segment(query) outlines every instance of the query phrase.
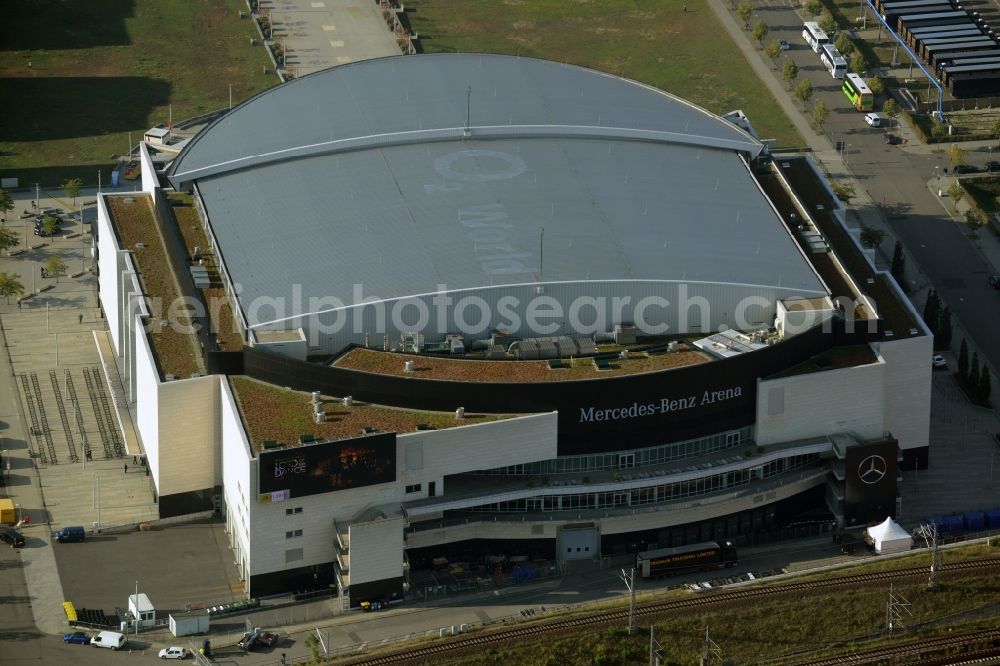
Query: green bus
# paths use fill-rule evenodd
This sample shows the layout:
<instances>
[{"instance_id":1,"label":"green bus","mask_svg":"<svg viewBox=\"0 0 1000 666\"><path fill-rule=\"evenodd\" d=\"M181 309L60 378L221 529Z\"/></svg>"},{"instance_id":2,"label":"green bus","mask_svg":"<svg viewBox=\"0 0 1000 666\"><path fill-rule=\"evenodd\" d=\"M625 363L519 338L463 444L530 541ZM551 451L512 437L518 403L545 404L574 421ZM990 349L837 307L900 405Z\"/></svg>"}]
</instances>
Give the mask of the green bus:
<instances>
[{"instance_id":1,"label":"green bus","mask_svg":"<svg viewBox=\"0 0 1000 666\"><path fill-rule=\"evenodd\" d=\"M874 104L874 97L872 92L861 77L854 73L848 73L842 86L842 90L853 106L860 112L872 111Z\"/></svg>"}]
</instances>

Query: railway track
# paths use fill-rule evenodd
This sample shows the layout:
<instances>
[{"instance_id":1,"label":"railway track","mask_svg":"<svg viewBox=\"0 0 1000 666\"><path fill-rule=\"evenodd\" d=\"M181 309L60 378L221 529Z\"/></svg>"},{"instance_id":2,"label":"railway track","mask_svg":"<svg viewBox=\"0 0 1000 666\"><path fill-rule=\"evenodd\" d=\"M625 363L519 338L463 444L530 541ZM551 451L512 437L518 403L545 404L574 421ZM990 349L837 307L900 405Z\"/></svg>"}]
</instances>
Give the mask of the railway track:
<instances>
[{"instance_id":1,"label":"railway track","mask_svg":"<svg viewBox=\"0 0 1000 666\"><path fill-rule=\"evenodd\" d=\"M575 629L627 621L628 609L622 608L522 626L451 640L442 641L385 654L358 658L348 662L352 666L389 664L407 660L427 659L448 652L464 650L571 629ZM738 590L702 593L695 597L637 605L634 612L637 617L658 615L680 610L746 601L752 599L837 587L848 587L883 581L923 577L928 575L928 567L922 566L796 583L777 584L766 587L750 587ZM1000 566L1000 556L943 565L941 573L968 572ZM863 661L850 661L853 656L813 662L808 664L867 663ZM931 649L940 649L952 644L948 643ZM919 653L918 644L913 644L913 650ZM943 641L958 637L949 637L945 639L933 639ZM883 648L888 652L896 648ZM919 644L927 647L926 641ZM997 632L1000 641L1000 628Z\"/></svg>"},{"instance_id":2,"label":"railway track","mask_svg":"<svg viewBox=\"0 0 1000 666\"><path fill-rule=\"evenodd\" d=\"M995 646L1000 645L1000 629L993 629L914 641L900 645L870 650L858 653L798 663L797 666L836 666L842 664L862 664L905 663L911 666L938 666L962 664L977 664L990 663L1000 651ZM992 647L948 658L936 657L921 658L924 654L938 652L950 648L966 648L971 644L981 646L984 642Z\"/></svg>"}]
</instances>

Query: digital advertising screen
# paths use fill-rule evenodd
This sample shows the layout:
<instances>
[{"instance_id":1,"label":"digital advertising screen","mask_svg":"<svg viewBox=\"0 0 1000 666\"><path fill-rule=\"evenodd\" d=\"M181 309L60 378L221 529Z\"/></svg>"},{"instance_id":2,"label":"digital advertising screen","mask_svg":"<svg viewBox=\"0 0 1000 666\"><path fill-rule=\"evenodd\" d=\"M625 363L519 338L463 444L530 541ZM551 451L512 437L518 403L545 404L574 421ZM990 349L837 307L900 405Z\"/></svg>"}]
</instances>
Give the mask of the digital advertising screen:
<instances>
[{"instance_id":1,"label":"digital advertising screen","mask_svg":"<svg viewBox=\"0 0 1000 666\"><path fill-rule=\"evenodd\" d=\"M276 502L316 494L356 488L395 481L396 471L396 433L389 432L336 441L298 446L261 452L259 456L259 493L261 502Z\"/></svg>"}]
</instances>

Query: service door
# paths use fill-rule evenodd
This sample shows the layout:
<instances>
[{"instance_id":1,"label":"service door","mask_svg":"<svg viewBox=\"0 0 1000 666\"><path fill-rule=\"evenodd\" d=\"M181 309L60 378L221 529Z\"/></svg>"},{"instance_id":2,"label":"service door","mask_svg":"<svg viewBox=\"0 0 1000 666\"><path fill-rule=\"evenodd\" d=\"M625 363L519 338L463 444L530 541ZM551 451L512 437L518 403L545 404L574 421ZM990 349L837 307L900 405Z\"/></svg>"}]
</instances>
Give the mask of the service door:
<instances>
[{"instance_id":1,"label":"service door","mask_svg":"<svg viewBox=\"0 0 1000 666\"><path fill-rule=\"evenodd\" d=\"M558 541L557 558L561 560L571 560L595 558L599 556L599 536L597 527L589 527L587 528L563 528L559 533Z\"/></svg>"}]
</instances>

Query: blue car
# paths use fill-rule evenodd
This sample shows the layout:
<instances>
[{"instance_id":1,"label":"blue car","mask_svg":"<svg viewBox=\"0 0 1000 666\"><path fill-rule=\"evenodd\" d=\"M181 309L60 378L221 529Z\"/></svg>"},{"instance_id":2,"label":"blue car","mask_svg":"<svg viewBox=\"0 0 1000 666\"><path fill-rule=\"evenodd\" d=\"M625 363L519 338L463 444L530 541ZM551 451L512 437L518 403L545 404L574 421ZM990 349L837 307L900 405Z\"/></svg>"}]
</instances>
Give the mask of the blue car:
<instances>
[{"instance_id":1,"label":"blue car","mask_svg":"<svg viewBox=\"0 0 1000 666\"><path fill-rule=\"evenodd\" d=\"M71 633L65 634L63 638L64 643L71 643L85 645L90 644L90 638L86 633L79 631Z\"/></svg>"}]
</instances>

